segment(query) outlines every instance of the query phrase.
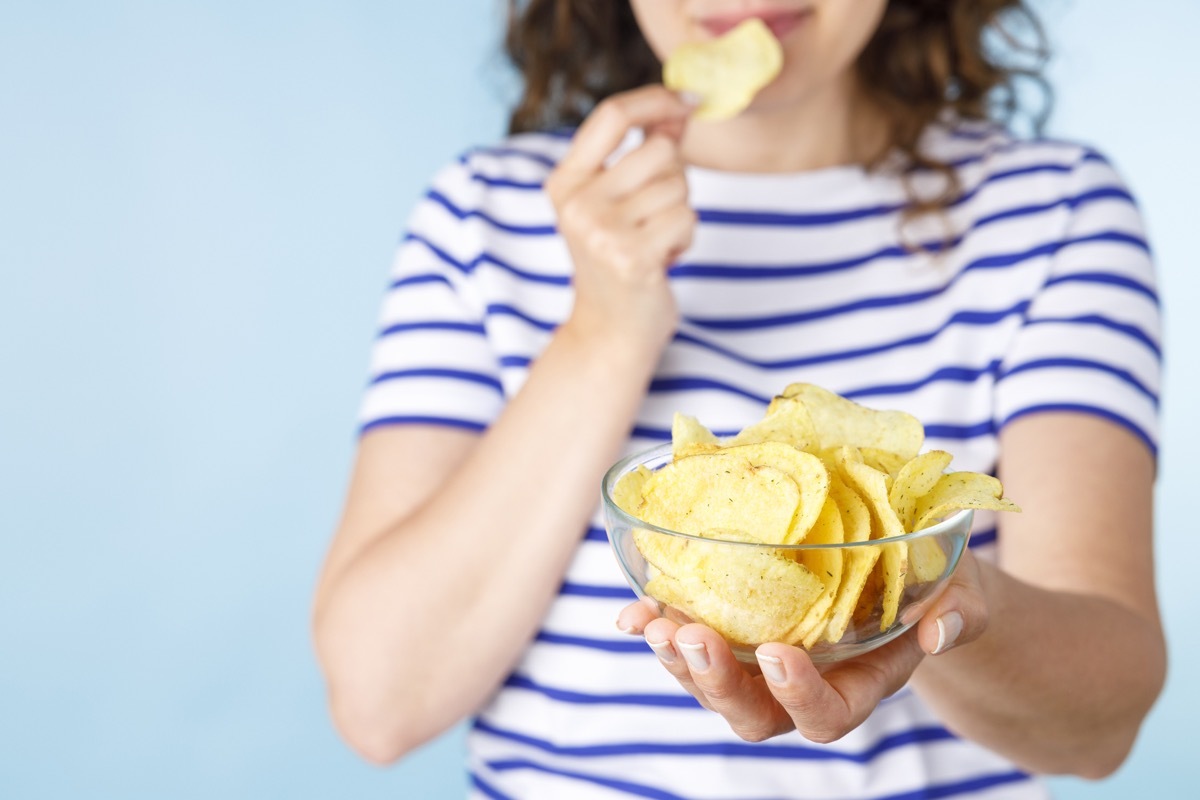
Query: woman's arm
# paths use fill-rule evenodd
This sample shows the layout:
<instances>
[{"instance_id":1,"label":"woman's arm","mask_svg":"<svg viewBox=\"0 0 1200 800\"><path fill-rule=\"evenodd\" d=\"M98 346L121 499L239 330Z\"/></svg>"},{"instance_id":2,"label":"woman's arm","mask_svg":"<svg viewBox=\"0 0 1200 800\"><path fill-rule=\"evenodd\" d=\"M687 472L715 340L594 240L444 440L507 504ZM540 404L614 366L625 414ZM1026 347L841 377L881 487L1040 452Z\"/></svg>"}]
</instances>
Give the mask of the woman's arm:
<instances>
[{"instance_id":1,"label":"woman's arm","mask_svg":"<svg viewBox=\"0 0 1200 800\"><path fill-rule=\"evenodd\" d=\"M626 440L660 353L674 331L677 315L665 268L690 243L696 217L689 206L678 142L689 107L661 87L647 87L610 98L581 127L569 152L545 184L574 264L575 308L532 366L521 390L481 438L448 430L400 429L372 431L363 438L345 512L320 580L314 613L315 639L337 725L351 744L372 761L389 761L434 736L480 706L517 661L557 589L597 499L601 477ZM657 131L612 167L604 163L633 126Z\"/></svg>"},{"instance_id":2,"label":"woman's arm","mask_svg":"<svg viewBox=\"0 0 1200 800\"><path fill-rule=\"evenodd\" d=\"M530 639L557 589L595 503L600 479L625 438L653 366L653 356L611 343L602 348L563 329L532 368L526 386L483 437L445 429L399 428L371 431L362 440L345 511L319 585L314 620L317 649L328 683L332 717L350 744L372 761L387 762L434 736L477 708L509 671Z\"/></svg>"},{"instance_id":3,"label":"woman's arm","mask_svg":"<svg viewBox=\"0 0 1200 800\"><path fill-rule=\"evenodd\" d=\"M1090 416L1046 413L1017 420L1002 431L1000 468L1007 495L1021 503L1023 514L1002 516L999 567L980 563L980 577L990 613L986 632L970 645L924 661L914 676L914 687L952 729L1003 754L1028 770L1098 777L1114 771L1126 757L1140 725L1163 685L1166 657L1154 586L1152 519L1153 458L1142 443L1119 426Z\"/></svg>"}]
</instances>

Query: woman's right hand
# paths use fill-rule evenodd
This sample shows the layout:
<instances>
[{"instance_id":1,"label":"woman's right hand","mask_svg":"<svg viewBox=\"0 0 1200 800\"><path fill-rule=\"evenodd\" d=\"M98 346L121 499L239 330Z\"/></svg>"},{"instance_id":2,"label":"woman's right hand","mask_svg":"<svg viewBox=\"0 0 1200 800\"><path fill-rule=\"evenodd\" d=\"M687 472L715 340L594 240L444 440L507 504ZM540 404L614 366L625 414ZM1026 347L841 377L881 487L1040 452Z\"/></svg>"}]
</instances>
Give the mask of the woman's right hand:
<instances>
[{"instance_id":1,"label":"woman's right hand","mask_svg":"<svg viewBox=\"0 0 1200 800\"><path fill-rule=\"evenodd\" d=\"M602 102L580 127L566 156L546 181L545 188L558 216L558 226L574 262L575 305L566 326L585 335L628 340L644 348L648 342L664 347L676 328L678 312L667 282L667 267L691 244L697 217L688 203L688 192L679 144L691 107L662 86L652 85L615 95ZM632 128L646 129L644 142L610 167L606 162Z\"/></svg>"}]
</instances>

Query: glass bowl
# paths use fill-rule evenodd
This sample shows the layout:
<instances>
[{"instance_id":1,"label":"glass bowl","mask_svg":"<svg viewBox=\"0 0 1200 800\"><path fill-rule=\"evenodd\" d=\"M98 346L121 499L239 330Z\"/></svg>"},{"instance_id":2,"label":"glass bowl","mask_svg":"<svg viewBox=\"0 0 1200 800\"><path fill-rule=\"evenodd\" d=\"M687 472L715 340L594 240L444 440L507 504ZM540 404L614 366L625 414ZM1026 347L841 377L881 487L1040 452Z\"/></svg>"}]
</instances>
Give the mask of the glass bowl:
<instances>
[{"instance_id":1,"label":"glass bowl","mask_svg":"<svg viewBox=\"0 0 1200 800\"><path fill-rule=\"evenodd\" d=\"M669 442L623 459L610 468L602 483L602 502L608 538L624 576L638 597L653 599L662 615L679 623L702 622L722 633L739 660L753 664L757 645L776 640L803 647L816 664L856 657L894 640L917 622L944 588L966 548L973 519L972 510L958 511L935 525L910 534L851 543L775 545L701 537L656 526L626 513L613 501L613 491L621 477L642 467L654 471L673 461ZM796 561L810 567L832 557L843 569L835 592L832 579L826 587L830 597L828 609L840 609L845 630L832 642L830 629L814 640L801 634L817 618L830 615L786 599L800 591L795 588ZM872 568L867 578L861 564L882 562L886 555L894 565L900 558L912 567L914 554L920 557L924 569L907 569L891 615L885 607L881 570ZM701 560L708 566L699 574L667 576L644 555L670 551ZM860 593L845 587L846 578L856 572L865 587ZM741 634L742 641L725 631L734 630L762 632ZM665 579L674 588L663 592ZM756 624L736 625L751 618ZM885 616L895 617L884 625Z\"/></svg>"}]
</instances>

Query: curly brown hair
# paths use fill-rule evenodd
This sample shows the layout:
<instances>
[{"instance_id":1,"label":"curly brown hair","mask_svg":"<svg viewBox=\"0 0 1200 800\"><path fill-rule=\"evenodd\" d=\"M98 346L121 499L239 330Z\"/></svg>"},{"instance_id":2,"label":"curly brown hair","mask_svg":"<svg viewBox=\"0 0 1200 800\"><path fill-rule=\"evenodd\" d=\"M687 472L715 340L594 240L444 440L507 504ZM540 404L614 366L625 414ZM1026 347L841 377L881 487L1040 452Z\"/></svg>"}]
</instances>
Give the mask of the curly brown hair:
<instances>
[{"instance_id":1,"label":"curly brown hair","mask_svg":"<svg viewBox=\"0 0 1200 800\"><path fill-rule=\"evenodd\" d=\"M873 167L891 152L900 152L912 166L932 168L947 177L946 189L940 197L918 203L925 209L943 207L958 192L957 180L949 168L919 153L918 141L925 128L946 112L967 120L990 120L1008 125L1020 109L1018 83L1023 79L1034 80L1046 99L1041 109L1032 114L1034 127L1040 129L1049 111L1049 90L1040 73L1048 55L1044 32L1024 0L889 0L880 24L856 63L863 86L890 122L886 145L868 165ZM661 80L661 64L643 37L628 0L509 0L505 51L524 79L522 94L511 115L509 129L513 133L577 125L602 99L619 92Z\"/></svg>"}]
</instances>

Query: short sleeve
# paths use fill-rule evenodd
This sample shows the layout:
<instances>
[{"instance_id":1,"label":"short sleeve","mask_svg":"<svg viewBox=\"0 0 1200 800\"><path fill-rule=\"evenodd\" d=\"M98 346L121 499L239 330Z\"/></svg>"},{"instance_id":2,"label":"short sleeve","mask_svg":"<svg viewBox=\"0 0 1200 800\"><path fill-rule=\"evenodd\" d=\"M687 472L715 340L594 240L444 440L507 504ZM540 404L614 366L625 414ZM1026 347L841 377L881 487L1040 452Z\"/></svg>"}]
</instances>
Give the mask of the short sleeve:
<instances>
[{"instance_id":1,"label":"short sleeve","mask_svg":"<svg viewBox=\"0 0 1200 800\"><path fill-rule=\"evenodd\" d=\"M371 350L369 382L360 406L360 433L386 425L433 424L481 432L499 414L503 398L498 360L488 340L485 325L485 307L472 282L472 267L479 253L478 230L450 209L478 207L480 190L463 163L448 166L435 177L432 188L413 210L406 232L397 249L379 320L379 329Z\"/></svg>"},{"instance_id":2,"label":"short sleeve","mask_svg":"<svg viewBox=\"0 0 1200 800\"><path fill-rule=\"evenodd\" d=\"M1044 411L1070 411L1100 416L1133 432L1152 452L1157 453L1161 357L1161 322L1154 270L1141 215L1118 174L1102 156L1085 150L1070 177L1071 187L1064 201L1070 210L1066 229L1052 257L1043 284L1030 302L1022 325L1003 358L996 385L996 419L998 429L1023 416Z\"/></svg>"}]
</instances>

